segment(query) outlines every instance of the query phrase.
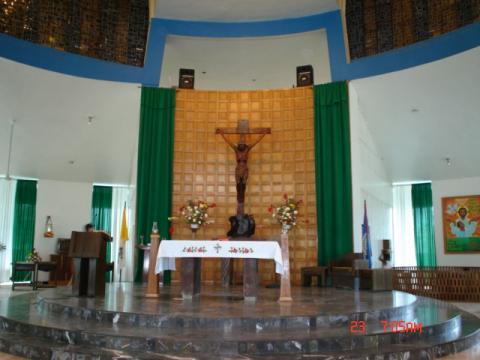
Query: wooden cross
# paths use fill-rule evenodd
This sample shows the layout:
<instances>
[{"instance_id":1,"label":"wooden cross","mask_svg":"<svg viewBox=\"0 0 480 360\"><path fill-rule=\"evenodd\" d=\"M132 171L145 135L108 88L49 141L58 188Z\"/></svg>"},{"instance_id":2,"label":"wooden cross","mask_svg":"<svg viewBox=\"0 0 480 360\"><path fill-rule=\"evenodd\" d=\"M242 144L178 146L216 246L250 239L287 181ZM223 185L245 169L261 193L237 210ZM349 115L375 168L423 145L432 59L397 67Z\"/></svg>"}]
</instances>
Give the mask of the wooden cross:
<instances>
[{"instance_id":1,"label":"wooden cross","mask_svg":"<svg viewBox=\"0 0 480 360\"><path fill-rule=\"evenodd\" d=\"M245 135L254 134L271 134L271 128L249 128L248 120L239 120L236 128L216 128L216 134L235 134L240 135L240 143L242 139L245 142Z\"/></svg>"}]
</instances>

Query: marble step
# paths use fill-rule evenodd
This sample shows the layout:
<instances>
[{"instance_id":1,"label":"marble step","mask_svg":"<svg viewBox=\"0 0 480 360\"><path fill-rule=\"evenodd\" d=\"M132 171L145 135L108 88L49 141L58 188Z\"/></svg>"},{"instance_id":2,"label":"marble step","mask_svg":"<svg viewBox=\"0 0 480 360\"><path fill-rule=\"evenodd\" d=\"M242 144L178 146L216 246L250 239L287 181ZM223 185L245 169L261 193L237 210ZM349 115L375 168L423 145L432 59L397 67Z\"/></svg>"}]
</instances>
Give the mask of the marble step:
<instances>
[{"instance_id":1,"label":"marble step","mask_svg":"<svg viewBox=\"0 0 480 360\"><path fill-rule=\"evenodd\" d=\"M19 338L17 333L1 331L0 334L0 351L24 358L38 360L108 360L112 359L119 360L185 360L209 360L207 359L215 360L225 358L220 356L200 355L193 357L190 355L183 356L179 355L159 354L154 354L147 351L137 352L128 352L117 350L80 345L74 345L52 342L47 342L32 336L23 336ZM230 358L233 360L238 358L240 360L249 358L242 356Z\"/></svg>"},{"instance_id":2,"label":"marble step","mask_svg":"<svg viewBox=\"0 0 480 360\"><path fill-rule=\"evenodd\" d=\"M221 359L240 360L255 359L272 360L305 360L309 359L336 360L396 360L400 359L419 360L435 359L441 356L452 354L465 350L480 340L480 332L477 324L472 324L471 329L463 332L461 337L453 341L445 343L440 343L432 341L424 343L408 344L384 345L358 351L328 352L321 352L306 354L291 353L241 354L232 354L228 355L207 353L197 354L164 354L145 351L128 351L116 350L80 345L68 345L52 342L46 342L31 336L18 337L18 333L0 331L0 350L15 355L33 359L72 360L76 359L93 360L115 359L119 360L126 359L151 360L155 359L162 360L217 360Z\"/></svg>"},{"instance_id":3,"label":"marble step","mask_svg":"<svg viewBox=\"0 0 480 360\"><path fill-rule=\"evenodd\" d=\"M232 309L228 308L222 308L222 304L212 304L212 308L218 311L206 311L197 303L184 303L180 300L172 300L172 306L167 308L151 306L156 300L147 303L149 312L139 312L139 309L130 309L127 305L128 312L105 310L103 303L93 299L81 299L69 297L52 298L40 293L37 302L37 307L43 314L54 313L59 316L72 318L72 320L86 320L93 319L99 322L123 324L137 327L193 329L203 329L207 328L252 330L261 329L303 329L324 327L328 328L349 326L352 321L380 321L386 319L413 319L415 315L415 307L421 305L422 301L410 299L408 293L399 301L400 305L384 309L380 307L373 309L366 307L350 313L344 311L352 309L347 306L343 309L333 304L327 307L340 312L326 311L324 304L319 305L316 310L315 306L308 306L308 315L302 315L302 310L305 306L300 303L280 305L275 301L267 305L273 308L272 315L268 316L268 311L261 313L253 313L256 308L263 308L263 305L255 306L241 305L235 312L239 314L235 316L222 316L222 314L230 314ZM111 304L110 308L122 308ZM289 307L295 306L294 311ZM290 315L291 312L298 315Z\"/></svg>"},{"instance_id":4,"label":"marble step","mask_svg":"<svg viewBox=\"0 0 480 360\"><path fill-rule=\"evenodd\" d=\"M223 326L207 327L182 326L182 318L178 318L180 323L173 326L156 327L152 328L142 326L141 328L132 327L130 323L121 321L123 315L128 318L128 314L117 313L116 317L109 322L91 318L86 319L72 318L67 314L61 314L40 308L26 298L17 297L13 303L6 306L0 303L0 316L20 322L57 327L63 327L67 330L82 330L88 323L88 328L99 329L107 329L112 326L116 329L128 329L136 333L145 333L150 334L160 332L165 334L177 331L190 332L200 329L208 329L212 334L225 333L241 333L245 332L264 333L273 333L290 331L297 334L308 333L315 331L336 331L351 332L352 320L347 323L342 322L322 323L312 321L308 327L297 327L285 325L281 326L265 326L260 322L255 323L254 327L244 324L238 327L229 322L223 322ZM407 316L402 315L393 315L388 318L389 322L402 320L406 322L422 323L426 326L439 323L452 318L458 314L460 310L448 304L428 300L411 305ZM383 322L377 318L366 318L366 333L383 331ZM295 322L295 316L285 318L291 322ZM238 319L246 322L256 319L242 318Z\"/></svg>"},{"instance_id":5,"label":"marble step","mask_svg":"<svg viewBox=\"0 0 480 360\"><path fill-rule=\"evenodd\" d=\"M336 359L337 357L343 359L373 359L377 360L382 359L434 359L438 357L463 351L480 342L480 319L473 317L468 314L463 314L458 333L445 337L433 335L416 339L401 337L391 338L392 342L372 342L369 347L367 342L365 347L357 347L350 349L334 349L336 348L326 349L321 346L321 339L317 344L313 341L297 344L295 349L290 344L289 348L282 348L281 346L271 347L269 349L259 348L252 344L247 345L248 355L262 355L271 353L278 354L292 354L301 352L308 355L322 356L326 359ZM379 357L381 353L386 357ZM427 353L430 357L424 357Z\"/></svg>"},{"instance_id":6,"label":"marble step","mask_svg":"<svg viewBox=\"0 0 480 360\"><path fill-rule=\"evenodd\" d=\"M409 294L401 294L397 303L395 296L336 291L330 292L330 298L315 297L299 288L299 302L285 306L269 298L269 293L265 293L265 302L253 305L227 298L220 301L208 298L189 303L173 299L147 301L141 296L141 289L124 298L122 294L91 299L68 298L61 292L51 292L49 297L24 294L0 301L0 342L7 352L24 351L16 343L47 358L70 359L108 359L112 358L149 359L327 359L424 359L422 354L451 353L467 345L470 338L479 340L480 321L445 302L422 298L411 301ZM405 320L423 323L422 334L385 331L379 320L386 317L390 320ZM82 317L63 311L55 311L47 302L59 308L77 307L95 316ZM366 320L366 333L355 335L350 332L351 320ZM138 321L139 314L147 319L165 319L150 325ZM349 297L346 302L355 300L357 305L336 305L343 296ZM389 312L381 309L387 302L393 306L393 311ZM325 296L329 291L320 290L317 295ZM129 310L133 313L107 310ZM223 317L221 313L229 313L231 317ZM353 313L341 314L349 310Z\"/></svg>"},{"instance_id":7,"label":"marble step","mask_svg":"<svg viewBox=\"0 0 480 360\"><path fill-rule=\"evenodd\" d=\"M480 342L480 337L479 322L478 318L470 318L467 314L467 319L463 320L462 326L463 328L461 336L452 341L446 342L442 342L432 341L428 342L406 343L383 345L360 350L336 352L319 352L307 354L286 354L278 353L271 355L248 354L250 359L274 360L405 360L432 360L459 353L476 345Z\"/></svg>"},{"instance_id":8,"label":"marble step","mask_svg":"<svg viewBox=\"0 0 480 360\"><path fill-rule=\"evenodd\" d=\"M436 316L432 316L432 310L426 318L423 309L419 309L417 321L423 322L423 333L397 333L385 332L382 325L378 323L367 323L367 330L366 334L352 335L349 327L341 327L334 329L317 328L306 331L276 329L263 331L228 331L210 330L206 331L187 329L163 329L135 328L122 324L104 324L92 320L74 321L50 314L39 314L34 311L27 311L0 318L0 326L7 331L14 331L20 334L66 343L136 351L142 349L172 353L198 353L207 352L219 354L223 353L268 352L296 352L300 349L321 349L332 351L367 348L377 344L399 343L403 341L415 342L436 338L448 341L459 336L461 319L457 310L439 308Z\"/></svg>"}]
</instances>

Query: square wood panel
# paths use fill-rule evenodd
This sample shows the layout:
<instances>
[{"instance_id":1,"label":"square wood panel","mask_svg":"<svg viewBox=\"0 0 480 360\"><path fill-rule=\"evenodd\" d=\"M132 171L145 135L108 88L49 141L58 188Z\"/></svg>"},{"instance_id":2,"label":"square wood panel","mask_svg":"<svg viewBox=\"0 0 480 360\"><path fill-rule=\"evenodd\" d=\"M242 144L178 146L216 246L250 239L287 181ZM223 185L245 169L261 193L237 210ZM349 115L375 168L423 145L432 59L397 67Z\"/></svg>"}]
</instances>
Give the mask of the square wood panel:
<instances>
[{"instance_id":1,"label":"square wood panel","mask_svg":"<svg viewBox=\"0 0 480 360\"><path fill-rule=\"evenodd\" d=\"M253 215L256 221L255 239L279 239L280 225L276 223L268 212L268 206L282 203L284 194L303 200L299 225L290 232L290 258L293 284L300 285L300 267L317 265L317 238L316 225L313 124L313 92L311 88L296 88L285 90L242 91L212 91L178 90L175 117L174 180L173 208L175 213L187 201L200 199L216 203L217 207L209 210L209 216L216 222L201 229L197 234L197 239L213 239L226 236L229 226L228 218L236 213L235 153L215 131L216 127L236 127L239 119L248 119L250 127L270 127L273 133L266 136L249 154L249 176L246 195L245 212ZM220 283L220 259L204 259L202 263L202 282ZM259 260L259 284L266 284L275 282L274 261ZM173 235L173 239L191 239L190 229L183 223L177 223ZM242 283L242 260L234 260L234 283ZM173 281L181 279L178 271L173 273ZM248 135L247 143L255 141L255 135ZM229 135L233 142L237 142L237 135Z\"/></svg>"}]
</instances>

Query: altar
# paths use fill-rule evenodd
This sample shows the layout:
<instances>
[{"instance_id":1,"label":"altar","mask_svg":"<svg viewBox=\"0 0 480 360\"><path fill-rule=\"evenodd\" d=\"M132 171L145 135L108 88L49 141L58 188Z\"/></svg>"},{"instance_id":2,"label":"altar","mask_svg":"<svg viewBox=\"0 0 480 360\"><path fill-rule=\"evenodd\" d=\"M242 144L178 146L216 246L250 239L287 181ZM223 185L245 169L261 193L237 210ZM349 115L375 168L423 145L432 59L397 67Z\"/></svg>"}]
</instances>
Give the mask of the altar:
<instances>
[{"instance_id":1,"label":"altar","mask_svg":"<svg viewBox=\"0 0 480 360\"><path fill-rule=\"evenodd\" d=\"M275 261L275 272L279 274L284 274L284 265L281 248L276 241L223 241L201 240L169 240L161 242L156 261L156 265L155 272L159 273L166 270L176 270L175 258L182 258L182 294L183 298L190 298L200 293L200 288L201 258L240 258L245 260L244 273L244 298L256 298L257 276L256 259L271 259Z\"/></svg>"}]
</instances>

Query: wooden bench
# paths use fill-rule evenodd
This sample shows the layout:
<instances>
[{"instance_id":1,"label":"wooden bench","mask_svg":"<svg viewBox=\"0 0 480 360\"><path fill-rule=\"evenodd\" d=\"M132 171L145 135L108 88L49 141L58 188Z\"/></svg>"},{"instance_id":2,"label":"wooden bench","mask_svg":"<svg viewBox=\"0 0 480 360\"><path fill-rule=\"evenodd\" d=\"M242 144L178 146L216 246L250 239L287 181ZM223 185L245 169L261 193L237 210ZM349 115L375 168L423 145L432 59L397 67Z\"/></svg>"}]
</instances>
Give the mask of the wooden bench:
<instances>
[{"instance_id":1,"label":"wooden bench","mask_svg":"<svg viewBox=\"0 0 480 360\"><path fill-rule=\"evenodd\" d=\"M302 286L307 287L311 286L313 276L317 276L318 284L318 286L324 286L326 285L326 281L327 271L328 267L324 266L315 266L313 267L305 267L301 268L301 280Z\"/></svg>"}]
</instances>

